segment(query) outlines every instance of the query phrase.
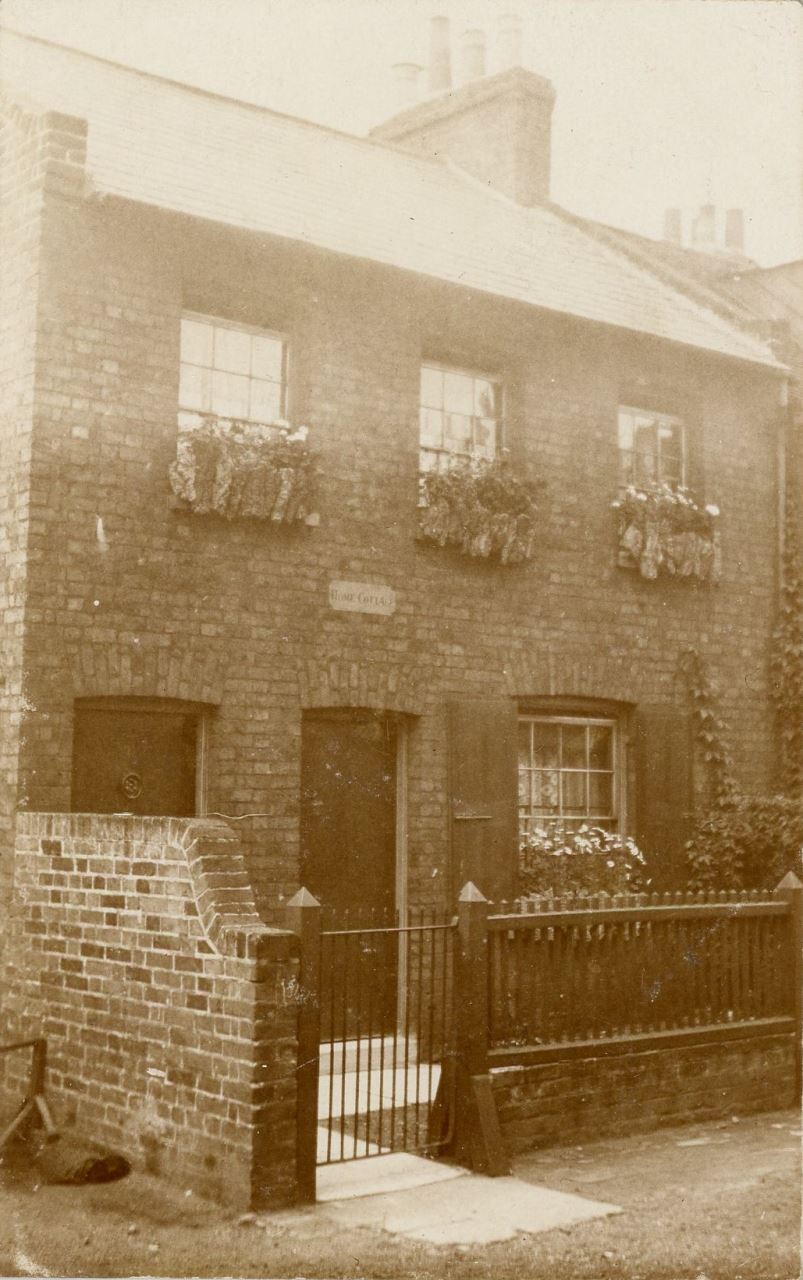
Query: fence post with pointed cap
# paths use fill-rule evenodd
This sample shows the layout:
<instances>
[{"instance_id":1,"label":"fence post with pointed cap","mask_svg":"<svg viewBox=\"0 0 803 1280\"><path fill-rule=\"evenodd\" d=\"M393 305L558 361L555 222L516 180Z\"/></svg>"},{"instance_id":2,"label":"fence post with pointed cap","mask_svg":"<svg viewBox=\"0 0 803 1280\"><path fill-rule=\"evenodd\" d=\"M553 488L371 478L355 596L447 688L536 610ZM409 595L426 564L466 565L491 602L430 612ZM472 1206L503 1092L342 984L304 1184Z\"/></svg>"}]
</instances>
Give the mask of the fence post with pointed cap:
<instances>
[{"instance_id":1,"label":"fence post with pointed cap","mask_svg":"<svg viewBox=\"0 0 803 1280\"><path fill-rule=\"evenodd\" d=\"M790 914L790 931L791 953L790 976L795 1022L795 1078L796 1098L800 1100L803 1083L803 883L794 872L789 871L775 888L774 896L788 902Z\"/></svg>"},{"instance_id":2,"label":"fence post with pointed cap","mask_svg":"<svg viewBox=\"0 0 803 1280\"><path fill-rule=\"evenodd\" d=\"M286 905L287 927L299 937L300 962L297 995L298 1010L297 1033L297 1076L296 1171L298 1200L303 1203L314 1203L316 1198L317 1133L320 1036L320 960L321 906L307 888L301 888Z\"/></svg>"},{"instance_id":3,"label":"fence post with pointed cap","mask_svg":"<svg viewBox=\"0 0 803 1280\"><path fill-rule=\"evenodd\" d=\"M455 993L456 1056L455 1073L455 1112L453 1153L460 1162L477 1171L493 1176L505 1175L509 1170L505 1156L488 1067L489 1022L488 983L488 901L474 883L467 882L459 894Z\"/></svg>"}]
</instances>

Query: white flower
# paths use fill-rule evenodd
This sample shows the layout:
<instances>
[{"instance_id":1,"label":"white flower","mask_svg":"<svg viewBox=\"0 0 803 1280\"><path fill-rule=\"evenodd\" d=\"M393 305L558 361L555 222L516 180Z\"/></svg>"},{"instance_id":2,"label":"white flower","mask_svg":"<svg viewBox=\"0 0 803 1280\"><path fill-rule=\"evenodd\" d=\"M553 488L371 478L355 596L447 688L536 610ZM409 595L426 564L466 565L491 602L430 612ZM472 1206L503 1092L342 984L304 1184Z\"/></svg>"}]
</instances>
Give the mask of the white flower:
<instances>
[{"instance_id":1,"label":"white flower","mask_svg":"<svg viewBox=\"0 0 803 1280\"><path fill-rule=\"evenodd\" d=\"M705 508L706 513L717 518L720 514L720 510L716 505L712 504L708 504Z\"/></svg>"}]
</instances>

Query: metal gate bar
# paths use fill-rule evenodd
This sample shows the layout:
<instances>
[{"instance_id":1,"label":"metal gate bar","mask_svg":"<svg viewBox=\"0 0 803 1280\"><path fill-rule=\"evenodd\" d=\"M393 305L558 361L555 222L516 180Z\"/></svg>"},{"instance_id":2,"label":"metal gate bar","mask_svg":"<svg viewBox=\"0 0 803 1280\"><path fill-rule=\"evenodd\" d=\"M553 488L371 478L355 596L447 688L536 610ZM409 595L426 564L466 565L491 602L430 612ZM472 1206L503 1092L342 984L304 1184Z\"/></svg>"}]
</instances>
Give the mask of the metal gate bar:
<instances>
[{"instance_id":1,"label":"metal gate bar","mask_svg":"<svg viewBox=\"0 0 803 1280\"><path fill-rule=\"evenodd\" d=\"M453 943L457 921L444 913L437 917L419 912L408 915L408 924L388 924L386 918L342 920L342 926L323 929L320 944L321 1074L318 1101L318 1164L361 1159L393 1151L432 1151L449 1140L450 1134L440 1121L450 1113L441 1076L452 1055L452 1019ZM440 1132L435 1133L433 1119L437 1094Z\"/></svg>"}]
</instances>

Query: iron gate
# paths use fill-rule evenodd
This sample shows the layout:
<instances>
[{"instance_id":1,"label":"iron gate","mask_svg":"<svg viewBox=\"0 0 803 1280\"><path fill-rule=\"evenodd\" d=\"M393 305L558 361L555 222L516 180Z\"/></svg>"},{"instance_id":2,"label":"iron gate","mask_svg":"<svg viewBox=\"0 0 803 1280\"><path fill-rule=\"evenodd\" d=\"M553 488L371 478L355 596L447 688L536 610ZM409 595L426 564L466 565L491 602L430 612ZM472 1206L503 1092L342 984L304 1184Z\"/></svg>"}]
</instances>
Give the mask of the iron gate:
<instances>
[{"instance_id":1,"label":"iron gate","mask_svg":"<svg viewBox=\"0 0 803 1280\"><path fill-rule=\"evenodd\" d=\"M452 1004L456 920L451 916L408 912L405 924L395 917L350 913L335 919L323 915L320 939L320 1042L318 1092L317 1164L324 1164L364 1158L397 1151L433 1152L451 1138L453 1041Z\"/></svg>"}]
</instances>

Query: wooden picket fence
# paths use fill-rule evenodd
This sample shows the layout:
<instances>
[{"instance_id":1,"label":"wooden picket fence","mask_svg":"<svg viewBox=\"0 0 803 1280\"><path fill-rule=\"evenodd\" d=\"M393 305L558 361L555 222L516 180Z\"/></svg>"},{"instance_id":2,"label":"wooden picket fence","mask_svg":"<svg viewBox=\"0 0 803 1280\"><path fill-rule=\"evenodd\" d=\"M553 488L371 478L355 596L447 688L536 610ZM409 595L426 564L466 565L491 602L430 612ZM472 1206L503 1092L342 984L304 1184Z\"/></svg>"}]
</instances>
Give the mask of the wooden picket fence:
<instances>
[{"instance_id":1,"label":"wooden picket fence","mask_svg":"<svg viewBox=\"0 0 803 1280\"><path fill-rule=\"evenodd\" d=\"M801 954L801 889L790 883L773 894L747 893L622 895L561 899L533 899L487 915L488 1061L494 1066L560 1057L584 1048L675 1034L684 1039L695 1032L729 1034L800 1022Z\"/></svg>"}]
</instances>

